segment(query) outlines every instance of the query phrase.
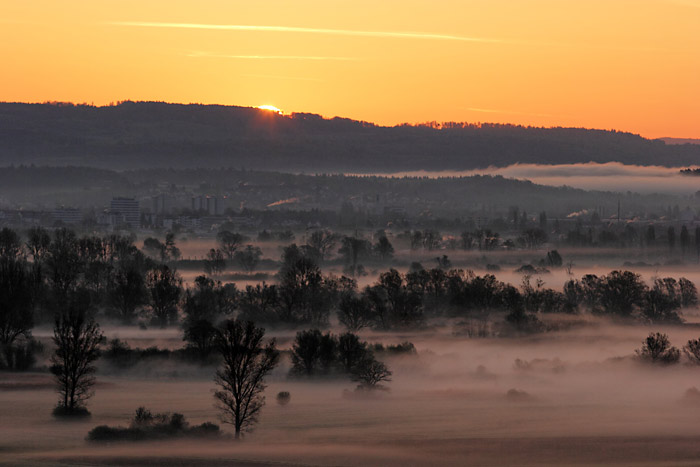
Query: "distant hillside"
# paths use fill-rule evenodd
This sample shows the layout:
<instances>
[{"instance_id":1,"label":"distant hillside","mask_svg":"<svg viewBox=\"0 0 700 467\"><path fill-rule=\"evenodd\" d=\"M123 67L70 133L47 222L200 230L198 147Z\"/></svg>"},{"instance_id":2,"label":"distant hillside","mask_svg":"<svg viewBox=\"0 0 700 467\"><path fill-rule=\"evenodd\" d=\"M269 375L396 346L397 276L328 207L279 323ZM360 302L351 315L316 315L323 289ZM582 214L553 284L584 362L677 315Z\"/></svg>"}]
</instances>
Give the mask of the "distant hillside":
<instances>
[{"instance_id":1,"label":"distant hillside","mask_svg":"<svg viewBox=\"0 0 700 467\"><path fill-rule=\"evenodd\" d=\"M686 138L673 138L668 137L664 138L659 138L660 140L665 142L667 144L672 145L676 145L691 144L700 145L700 139Z\"/></svg>"},{"instance_id":2,"label":"distant hillside","mask_svg":"<svg viewBox=\"0 0 700 467\"><path fill-rule=\"evenodd\" d=\"M17 164L75 165L115 169L175 167L243 167L251 169L316 172L345 171L351 172L424 170L458 170L507 165L518 162L547 164L616 161L629 164L683 166L700 164L700 147L692 145L667 145L661 140L649 140L633 134L610 131L560 128L549 129L502 125L445 125L440 128L409 125L386 127L341 118L327 119L311 114L280 115L252 108L239 107L126 102L115 106L100 107L59 104L30 104L0 103L0 165Z\"/></svg>"}]
</instances>

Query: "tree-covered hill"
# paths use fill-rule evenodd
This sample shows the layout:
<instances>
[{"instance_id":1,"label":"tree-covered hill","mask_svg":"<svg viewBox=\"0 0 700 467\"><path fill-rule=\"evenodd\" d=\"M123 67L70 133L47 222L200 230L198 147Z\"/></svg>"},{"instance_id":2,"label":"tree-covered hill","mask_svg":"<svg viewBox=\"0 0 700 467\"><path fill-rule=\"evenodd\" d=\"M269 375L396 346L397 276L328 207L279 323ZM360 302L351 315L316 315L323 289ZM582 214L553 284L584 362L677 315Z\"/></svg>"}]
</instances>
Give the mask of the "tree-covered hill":
<instances>
[{"instance_id":1,"label":"tree-covered hill","mask_svg":"<svg viewBox=\"0 0 700 467\"><path fill-rule=\"evenodd\" d=\"M329 171L364 172L393 172L411 170L460 170L523 163L540 163L547 164L616 161L631 164L676 166L700 164L700 145L668 145L659 140L650 140L629 133L571 128L544 128L483 124L479 125L455 124L383 127L368 123L339 118L327 119L311 114L280 115L252 108L210 105L188 105L145 102L125 102L114 106L97 107L85 105L0 103L0 165L18 164L69 165L117 169L140 168L231 167L270 170L318 172Z\"/></svg>"}]
</instances>

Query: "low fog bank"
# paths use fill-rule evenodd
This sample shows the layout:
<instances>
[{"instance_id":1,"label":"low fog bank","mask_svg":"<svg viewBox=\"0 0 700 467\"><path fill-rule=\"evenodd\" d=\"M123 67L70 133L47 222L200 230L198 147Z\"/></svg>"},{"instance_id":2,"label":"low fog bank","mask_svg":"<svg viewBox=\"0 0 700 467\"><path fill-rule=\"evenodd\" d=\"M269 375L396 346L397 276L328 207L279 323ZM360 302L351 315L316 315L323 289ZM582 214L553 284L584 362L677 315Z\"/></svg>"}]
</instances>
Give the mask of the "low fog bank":
<instances>
[{"instance_id":1,"label":"low fog bank","mask_svg":"<svg viewBox=\"0 0 700 467\"><path fill-rule=\"evenodd\" d=\"M0 387L0 451L8 465L87 465L178 465L225 465L232 460L280 465L462 465L467 461L481 465L586 463L698 459L700 396L685 391L700 384L698 367L689 365L653 366L641 363L634 354L650 331L667 332L673 344L680 347L689 339L700 338L700 329L690 326L621 326L599 318L586 318L585 326L563 331L510 339L468 339L459 335L460 320L427 331L398 333L360 332L361 337L371 343L395 344L409 340L416 347L416 354L381 355L393 372L390 390L363 397L351 393L356 384L346 379L290 379L288 356L268 378L267 401L256 429L239 444L232 441L159 443L100 446L84 441L87 431L98 425L124 425L140 405L159 412L178 411L193 424L218 419L213 397L213 367L190 368L170 362L153 362L153 369L164 373L170 364L175 372L163 378L138 367L121 375L100 370L90 419L68 423L56 421L50 415L56 396L48 385ZM293 331L270 331L284 349L289 348ZM283 407L274 401L278 391L289 391L292 401ZM138 330L105 329L110 334L119 332L124 339L138 338ZM17 384L38 378L37 374L8 374ZM164 344L177 339L163 335Z\"/></svg>"},{"instance_id":2,"label":"low fog bank","mask_svg":"<svg viewBox=\"0 0 700 467\"><path fill-rule=\"evenodd\" d=\"M680 170L686 167L667 167L648 165L643 166L615 162L599 163L589 162L587 163L559 164L514 164L503 167L489 167L485 169L458 171L425 171L425 170L383 174L384 176L401 177L427 177L431 178L448 177L460 177L478 175L498 175L508 178L527 180L537 184L553 186L568 186L581 189L620 192L630 191L645 194L661 193L666 194L692 194L699 190L696 177L681 174Z\"/></svg>"}]
</instances>

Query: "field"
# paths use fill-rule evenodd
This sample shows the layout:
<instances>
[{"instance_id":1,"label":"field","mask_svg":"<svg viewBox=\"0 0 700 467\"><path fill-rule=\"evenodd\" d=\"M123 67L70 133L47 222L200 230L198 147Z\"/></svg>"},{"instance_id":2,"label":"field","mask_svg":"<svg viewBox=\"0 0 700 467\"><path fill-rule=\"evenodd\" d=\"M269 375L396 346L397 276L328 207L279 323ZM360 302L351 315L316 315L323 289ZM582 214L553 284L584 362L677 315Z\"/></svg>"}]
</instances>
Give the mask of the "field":
<instances>
[{"instance_id":1,"label":"field","mask_svg":"<svg viewBox=\"0 0 700 467\"><path fill-rule=\"evenodd\" d=\"M5 374L0 384L0 465L348 465L696 465L700 455L700 394L687 390L700 384L696 366L647 367L634 360L633 355L650 329L642 326L617 326L604 321L590 321L585 325L568 331L517 339L467 339L455 336L453 323L419 334L362 334L367 341L390 343L411 340L418 354L392 357L385 360L395 373L389 390L370 397L358 397L352 393L353 383L343 380L303 382L286 379L289 362L285 360L269 379L266 404L258 427L239 443L229 439L218 441L95 445L84 440L88 430L99 424L125 425L136 407L143 405L155 411L179 411L195 424L218 419L212 395L214 384L207 368L153 364L117 374L104 367L90 407L93 414L89 420L74 422L55 421L50 413L56 399L48 374ZM700 330L694 326L662 328L676 345L700 336ZM139 346L152 343L145 333L122 328L105 330ZM175 331L158 335L160 345L178 347L180 338ZM284 389L293 395L288 406L276 405L274 395ZM277 334L282 349L290 344L291 332Z\"/></svg>"}]
</instances>

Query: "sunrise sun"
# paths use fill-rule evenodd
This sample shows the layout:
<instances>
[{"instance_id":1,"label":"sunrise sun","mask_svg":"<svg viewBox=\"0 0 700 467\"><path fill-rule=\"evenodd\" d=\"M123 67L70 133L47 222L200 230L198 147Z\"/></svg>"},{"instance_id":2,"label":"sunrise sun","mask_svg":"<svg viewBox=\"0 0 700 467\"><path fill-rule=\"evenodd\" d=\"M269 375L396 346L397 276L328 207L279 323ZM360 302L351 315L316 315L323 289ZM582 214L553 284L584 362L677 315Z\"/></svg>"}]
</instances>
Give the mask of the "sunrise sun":
<instances>
[{"instance_id":1,"label":"sunrise sun","mask_svg":"<svg viewBox=\"0 0 700 467\"><path fill-rule=\"evenodd\" d=\"M258 109L270 111L275 112L281 114L282 112L282 110L272 105L262 105L257 107Z\"/></svg>"}]
</instances>

